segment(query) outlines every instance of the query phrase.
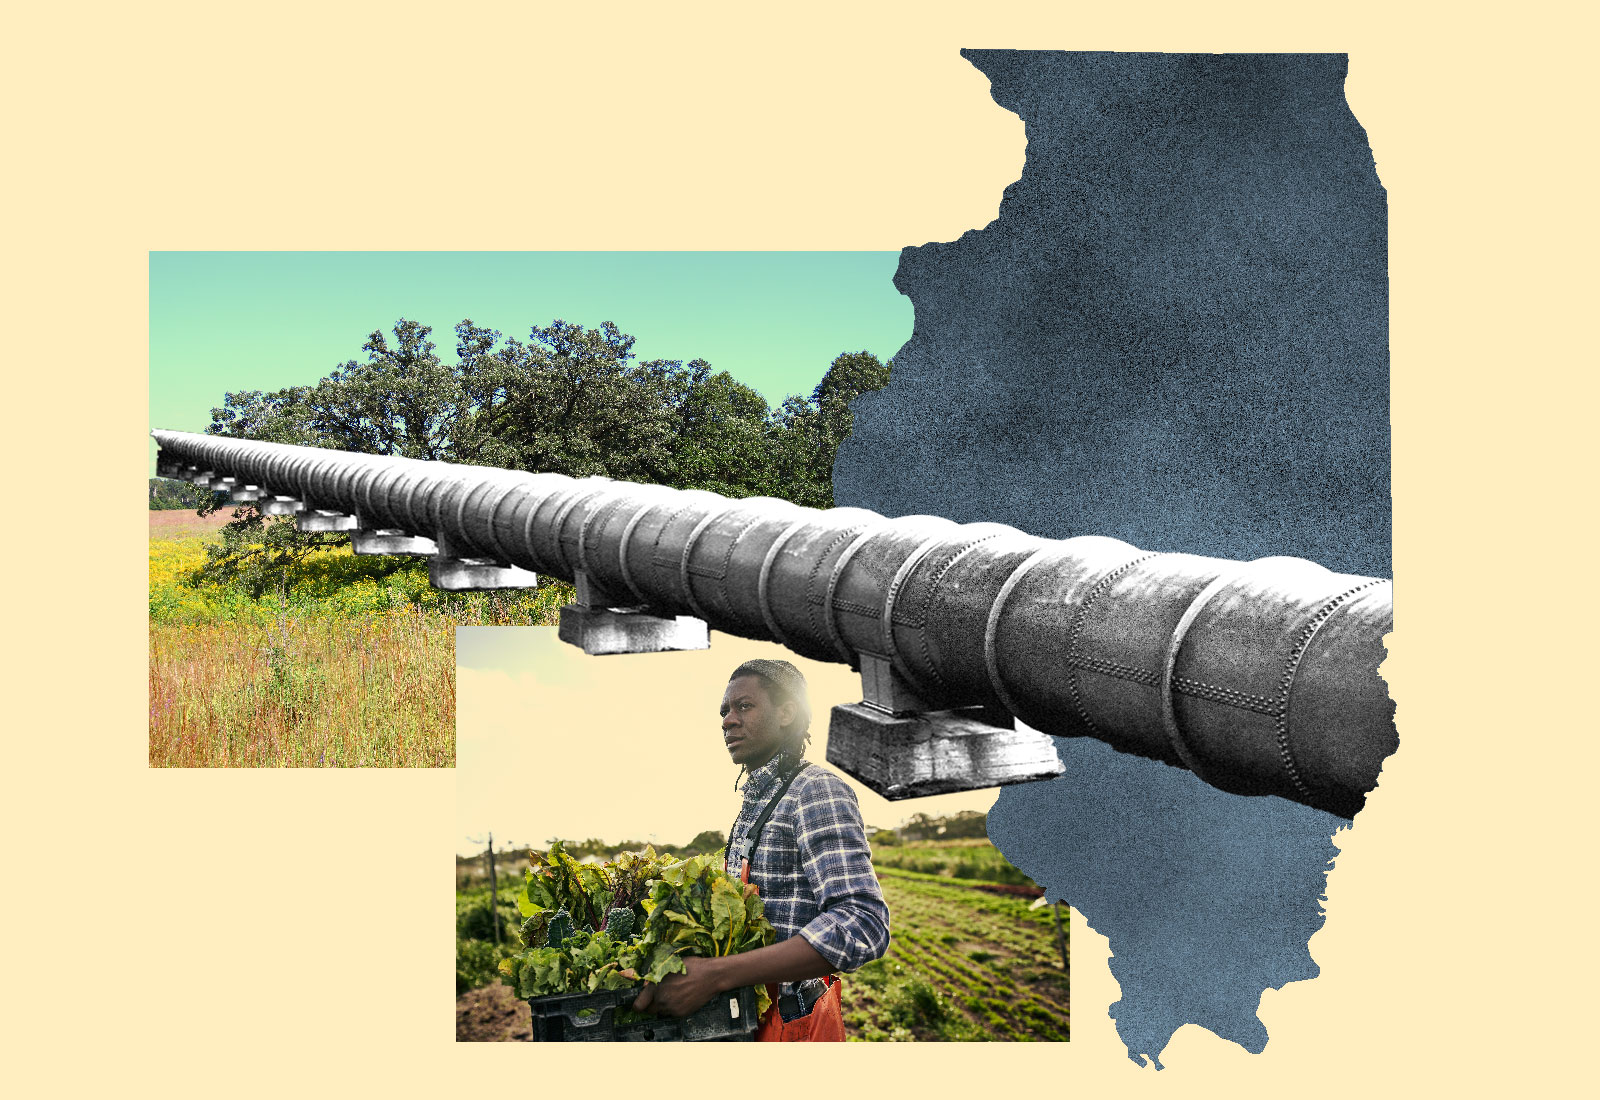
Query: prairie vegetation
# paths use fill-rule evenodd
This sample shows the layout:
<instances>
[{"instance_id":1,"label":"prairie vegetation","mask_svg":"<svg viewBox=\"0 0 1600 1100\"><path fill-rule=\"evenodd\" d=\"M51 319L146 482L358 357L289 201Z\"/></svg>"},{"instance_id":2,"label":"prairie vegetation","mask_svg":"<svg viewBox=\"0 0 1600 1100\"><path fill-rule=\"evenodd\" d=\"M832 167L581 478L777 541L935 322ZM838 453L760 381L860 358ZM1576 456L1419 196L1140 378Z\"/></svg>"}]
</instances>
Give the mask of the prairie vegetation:
<instances>
[{"instance_id":1,"label":"prairie vegetation","mask_svg":"<svg viewBox=\"0 0 1600 1100\"><path fill-rule=\"evenodd\" d=\"M218 546L220 519L173 511L151 512L149 592L150 765L175 767L445 767L454 766L454 630L457 625L553 623L556 609L570 598L570 587L554 584L515 594L443 594L427 584L425 564L354 556L347 546L313 550L276 572L276 586L258 597L239 579L212 579L201 574L209 546Z\"/></svg>"}]
</instances>

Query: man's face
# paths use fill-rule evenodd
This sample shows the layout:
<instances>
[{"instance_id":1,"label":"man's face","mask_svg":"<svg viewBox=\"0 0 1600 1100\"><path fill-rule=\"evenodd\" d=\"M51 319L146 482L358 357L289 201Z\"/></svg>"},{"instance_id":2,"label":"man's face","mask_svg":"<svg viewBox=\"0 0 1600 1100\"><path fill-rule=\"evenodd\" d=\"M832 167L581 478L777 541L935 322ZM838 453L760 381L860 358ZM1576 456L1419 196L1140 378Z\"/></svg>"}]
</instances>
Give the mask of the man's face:
<instances>
[{"instance_id":1,"label":"man's face","mask_svg":"<svg viewBox=\"0 0 1600 1100\"><path fill-rule=\"evenodd\" d=\"M796 706L791 700L775 705L761 679L746 674L729 682L721 704L722 726L724 741L733 762L751 768L759 767L770 761L784 744L784 727L793 722L796 716Z\"/></svg>"}]
</instances>

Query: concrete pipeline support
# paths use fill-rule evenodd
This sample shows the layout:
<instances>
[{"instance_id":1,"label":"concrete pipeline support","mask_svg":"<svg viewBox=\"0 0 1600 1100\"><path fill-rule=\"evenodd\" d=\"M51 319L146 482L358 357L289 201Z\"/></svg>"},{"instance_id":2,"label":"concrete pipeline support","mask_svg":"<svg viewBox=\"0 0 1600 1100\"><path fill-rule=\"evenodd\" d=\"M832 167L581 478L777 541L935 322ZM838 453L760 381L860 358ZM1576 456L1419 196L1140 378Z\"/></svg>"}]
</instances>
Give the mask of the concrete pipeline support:
<instances>
[{"instance_id":1,"label":"concrete pipeline support","mask_svg":"<svg viewBox=\"0 0 1600 1100\"><path fill-rule=\"evenodd\" d=\"M158 473L210 486L313 529L350 531L359 552L426 555L435 586L462 589L532 585L541 571L576 583L578 602L562 610L560 637L593 653L705 648L709 629L776 642L808 658L846 663L862 673L863 702L833 708L827 759L889 799L1049 778L1061 771L1050 736L1094 736L1118 749L1185 768L1225 792L1280 796L1350 818L1359 810L1397 740L1387 688L1377 673L1393 618L1391 581L1336 573L1303 559L1280 557L1247 562L1145 551L1110 538L1042 539L996 523L960 524L930 515L888 518L854 507L818 511L771 498L731 500L709 492L377 456L158 430Z\"/></svg>"}]
</instances>

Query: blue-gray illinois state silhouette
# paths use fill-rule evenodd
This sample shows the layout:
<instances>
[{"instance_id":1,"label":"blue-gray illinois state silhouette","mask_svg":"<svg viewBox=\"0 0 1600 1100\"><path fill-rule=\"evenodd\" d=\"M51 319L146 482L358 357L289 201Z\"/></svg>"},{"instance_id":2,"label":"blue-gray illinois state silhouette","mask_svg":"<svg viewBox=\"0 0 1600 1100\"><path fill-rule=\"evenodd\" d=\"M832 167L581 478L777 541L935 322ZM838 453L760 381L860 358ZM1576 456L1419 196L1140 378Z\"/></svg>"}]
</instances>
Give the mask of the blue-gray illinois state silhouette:
<instances>
[{"instance_id":1,"label":"blue-gray illinois state silhouette","mask_svg":"<svg viewBox=\"0 0 1600 1100\"><path fill-rule=\"evenodd\" d=\"M997 220L954 241L904 249L895 282L915 305L914 335L895 357L889 385L854 402L855 424L834 468L835 501L895 515L922 513L1003 522L1040 536L1108 535L1147 549L1242 559L1294 554L1340 572L1390 576L1387 203L1364 132L1343 98L1344 55L1197 55L967 50L963 54L991 79L994 100L1025 120L1028 145L1023 175L1006 190ZM1268 1037L1256 1013L1263 990L1317 975L1306 943L1323 922L1322 895L1343 819L1280 799L1227 795L1180 770L1079 737L1058 739L1064 777L1005 789L990 816L990 835L1006 856L1109 937L1122 997L1111 1009L1131 1058L1154 1063L1178 1027L1192 1022L1258 1053Z\"/></svg>"}]
</instances>

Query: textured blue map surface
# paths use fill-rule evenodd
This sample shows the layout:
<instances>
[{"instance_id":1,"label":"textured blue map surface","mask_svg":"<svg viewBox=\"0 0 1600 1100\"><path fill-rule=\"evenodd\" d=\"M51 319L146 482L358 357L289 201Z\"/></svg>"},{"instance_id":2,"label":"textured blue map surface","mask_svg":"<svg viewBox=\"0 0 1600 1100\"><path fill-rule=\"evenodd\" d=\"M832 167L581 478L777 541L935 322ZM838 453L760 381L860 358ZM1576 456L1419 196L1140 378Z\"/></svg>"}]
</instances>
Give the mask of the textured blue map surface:
<instances>
[{"instance_id":1,"label":"textured blue map surface","mask_svg":"<svg viewBox=\"0 0 1600 1100\"><path fill-rule=\"evenodd\" d=\"M890 384L854 403L855 426L834 468L835 501L894 515L921 513L1002 522L1041 536L1110 535L1144 548L1241 559L1292 554L1350 574L1390 576L1387 203L1364 132L1344 100L1344 55L1191 55L969 50L963 54L991 80L994 100L1025 120L1028 142L1023 176L1006 190L997 221L951 242L904 249L895 282L915 306L914 336L895 358ZM1122 997L1111 1009L1131 1058L1154 1064L1177 1028L1192 1022L1258 1053L1268 1037L1256 1014L1263 990L1317 975L1306 943L1323 921L1321 902L1342 819L1281 800L1226 795L1182 771L1077 737L1057 740L1066 773L1056 781L1005 788L990 816L990 836L1009 859L1109 937Z\"/></svg>"}]
</instances>

